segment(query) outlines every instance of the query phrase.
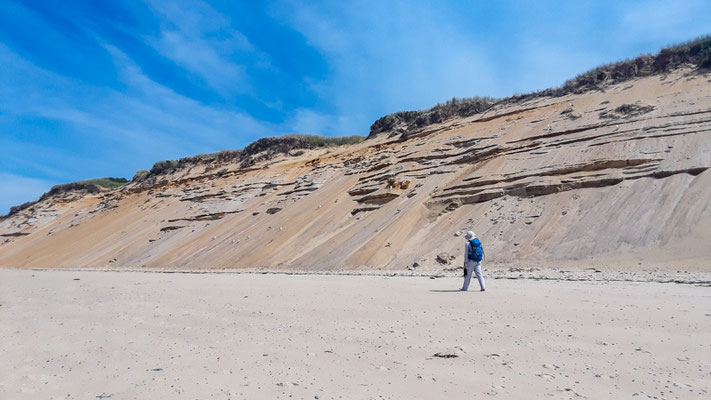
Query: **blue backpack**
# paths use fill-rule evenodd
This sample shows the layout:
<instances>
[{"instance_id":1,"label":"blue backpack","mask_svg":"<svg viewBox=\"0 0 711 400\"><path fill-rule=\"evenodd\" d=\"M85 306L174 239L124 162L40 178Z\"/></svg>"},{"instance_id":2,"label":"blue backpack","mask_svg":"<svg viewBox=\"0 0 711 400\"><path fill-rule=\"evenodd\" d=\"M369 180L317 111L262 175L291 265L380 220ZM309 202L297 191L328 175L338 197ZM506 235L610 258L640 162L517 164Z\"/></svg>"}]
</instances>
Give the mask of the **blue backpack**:
<instances>
[{"instance_id":1,"label":"blue backpack","mask_svg":"<svg viewBox=\"0 0 711 400\"><path fill-rule=\"evenodd\" d=\"M473 239L469 241L469 245L470 243L469 260L473 261L478 262L482 261L483 257L483 251L482 244L478 238Z\"/></svg>"}]
</instances>

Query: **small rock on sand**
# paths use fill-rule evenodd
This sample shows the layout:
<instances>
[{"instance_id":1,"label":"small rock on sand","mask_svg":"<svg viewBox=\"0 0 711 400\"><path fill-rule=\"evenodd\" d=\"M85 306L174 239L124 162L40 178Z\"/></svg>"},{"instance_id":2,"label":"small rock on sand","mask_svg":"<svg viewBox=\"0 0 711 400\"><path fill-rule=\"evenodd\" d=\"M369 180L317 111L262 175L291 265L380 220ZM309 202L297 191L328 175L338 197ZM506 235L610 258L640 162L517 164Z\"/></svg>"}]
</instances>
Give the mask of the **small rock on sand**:
<instances>
[{"instance_id":1,"label":"small rock on sand","mask_svg":"<svg viewBox=\"0 0 711 400\"><path fill-rule=\"evenodd\" d=\"M441 252L443 253L439 253L436 257L436 261L440 263L441 264L449 264L456 257L452 256L445 252Z\"/></svg>"}]
</instances>

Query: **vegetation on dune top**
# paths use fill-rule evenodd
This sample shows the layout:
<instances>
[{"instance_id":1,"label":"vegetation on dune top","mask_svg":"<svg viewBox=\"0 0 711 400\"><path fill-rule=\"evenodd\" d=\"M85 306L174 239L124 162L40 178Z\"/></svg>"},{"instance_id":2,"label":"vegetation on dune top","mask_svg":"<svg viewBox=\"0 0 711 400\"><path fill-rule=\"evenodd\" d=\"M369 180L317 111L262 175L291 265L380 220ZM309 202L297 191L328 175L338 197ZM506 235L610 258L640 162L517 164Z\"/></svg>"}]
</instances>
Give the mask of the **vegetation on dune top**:
<instances>
[{"instance_id":1,"label":"vegetation on dune top","mask_svg":"<svg viewBox=\"0 0 711 400\"><path fill-rule=\"evenodd\" d=\"M135 173L132 182L140 182L150 178L171 173L186 167L202 164L237 162L243 168L251 166L258 162L270 159L279 154L287 154L293 151L345 145L359 143L365 140L364 136L327 137L315 135L286 135L279 137L272 137L259 139L241 150L226 150L214 153L201 154L176 160L168 160L155 163L150 171L140 170ZM82 191L86 193L97 193L107 189L116 189L130 182L124 178L117 178L107 177L56 185L41 196L39 200L25 203L11 208L7 216L11 216L39 202L64 193Z\"/></svg>"},{"instance_id":2,"label":"vegetation on dune top","mask_svg":"<svg viewBox=\"0 0 711 400\"><path fill-rule=\"evenodd\" d=\"M488 97L474 97L470 98L454 98L444 103L440 103L429 109L418 111L406 111L389 114L375 121L371 126L369 138L379 133L391 131L402 133L414 129L433 124L442 122L453 117L467 117L485 111L498 101L497 99Z\"/></svg>"},{"instance_id":3,"label":"vegetation on dune top","mask_svg":"<svg viewBox=\"0 0 711 400\"><path fill-rule=\"evenodd\" d=\"M287 154L292 151L338 146L359 143L365 140L364 136L357 135L341 137L327 137L315 135L284 135L286 136L262 138L252 143L240 150L226 150L214 153L204 154L173 160L160 161L154 164L150 171L139 170L134 177L133 181L139 182L149 178L172 173L183 168L200 164L238 162L242 168L251 166L258 162L270 159L279 154Z\"/></svg>"},{"instance_id":4,"label":"vegetation on dune top","mask_svg":"<svg viewBox=\"0 0 711 400\"><path fill-rule=\"evenodd\" d=\"M226 150L214 153L202 154L189 157L185 157L177 160L167 160L156 162L153 166L150 171L142 170L138 170L131 181L138 182L155 176L168 174L188 166L217 161L220 162L228 162L239 158L241 154L242 150Z\"/></svg>"},{"instance_id":5,"label":"vegetation on dune top","mask_svg":"<svg viewBox=\"0 0 711 400\"><path fill-rule=\"evenodd\" d=\"M119 188L129 182L126 178L105 177L62 184L53 186L49 191L45 193L36 201L27 202L17 206L11 207L7 216L13 215L31 206L36 203L58 195L70 192L83 191L87 193L97 193L103 190Z\"/></svg>"},{"instance_id":6,"label":"vegetation on dune top","mask_svg":"<svg viewBox=\"0 0 711 400\"><path fill-rule=\"evenodd\" d=\"M105 189L114 189L122 186L129 182L124 178L119 178L107 177L105 178L99 178L74 182L63 184L53 186L51 189L40 197L40 201L53 196L71 191L85 191L89 193L97 193Z\"/></svg>"},{"instance_id":7,"label":"vegetation on dune top","mask_svg":"<svg viewBox=\"0 0 711 400\"><path fill-rule=\"evenodd\" d=\"M573 93L582 93L592 90L598 90L607 85L620 83L635 78L668 73L684 66L690 66L702 70L711 69L711 34L690 41L664 48L658 53L653 55L647 54L626 60L599 66L581 74L567 81L559 88L549 89L527 95L513 97L513 99L544 96L561 96Z\"/></svg>"},{"instance_id":8,"label":"vegetation on dune top","mask_svg":"<svg viewBox=\"0 0 711 400\"><path fill-rule=\"evenodd\" d=\"M458 99L456 98L427 110L398 112L384 116L373 123L370 129L369 138L383 132L406 133L428 125L441 122L454 117L465 117L484 112L497 103L522 101L527 99L547 96L556 97L601 89L608 85L615 84L636 78L667 73L684 66L689 66L702 70L711 69L711 34L687 42L667 47L654 55L642 55L638 57L596 67L565 82L562 86L522 95L516 95L500 100L484 97Z\"/></svg>"},{"instance_id":9,"label":"vegetation on dune top","mask_svg":"<svg viewBox=\"0 0 711 400\"><path fill-rule=\"evenodd\" d=\"M304 150L327 147L332 147L359 143L366 139L365 137L356 135L343 137L328 137L313 135L288 135L279 137L262 138L250 144L242 151L240 163L242 168L251 166L258 162L268 160L279 154L286 154L296 150Z\"/></svg>"}]
</instances>

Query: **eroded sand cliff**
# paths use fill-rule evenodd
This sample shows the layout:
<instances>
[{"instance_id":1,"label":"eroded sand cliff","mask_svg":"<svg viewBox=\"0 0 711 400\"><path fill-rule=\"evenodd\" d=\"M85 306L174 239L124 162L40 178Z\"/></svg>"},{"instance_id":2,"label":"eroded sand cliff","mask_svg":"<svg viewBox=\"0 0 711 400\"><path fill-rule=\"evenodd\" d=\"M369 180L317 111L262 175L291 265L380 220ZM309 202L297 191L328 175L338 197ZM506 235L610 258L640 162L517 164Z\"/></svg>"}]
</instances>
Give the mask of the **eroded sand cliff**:
<instances>
[{"instance_id":1,"label":"eroded sand cliff","mask_svg":"<svg viewBox=\"0 0 711 400\"><path fill-rule=\"evenodd\" d=\"M97 193L67 192L43 200L0 220L0 267L145 268L191 269L262 268L277 270L412 269L427 270L457 267L462 261L460 232L473 229L485 242L488 263L524 266L549 264L589 267L619 266L707 270L711 267L711 207L711 74L684 67L670 73L633 79L594 90L560 96L534 96L500 102L482 112L408 130L396 129L372 135L362 143L325 149L292 151L267 157L254 156L250 165L227 158L190 164L128 184L116 190ZM436 260L442 252L453 258L448 266Z\"/></svg>"}]
</instances>

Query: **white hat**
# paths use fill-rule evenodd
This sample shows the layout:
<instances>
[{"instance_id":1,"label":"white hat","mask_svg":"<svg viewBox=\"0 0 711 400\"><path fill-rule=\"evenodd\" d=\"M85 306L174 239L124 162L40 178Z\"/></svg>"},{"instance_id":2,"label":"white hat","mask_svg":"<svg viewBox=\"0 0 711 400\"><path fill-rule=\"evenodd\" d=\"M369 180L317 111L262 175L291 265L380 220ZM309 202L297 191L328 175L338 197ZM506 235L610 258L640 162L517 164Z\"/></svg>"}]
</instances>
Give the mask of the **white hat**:
<instances>
[{"instance_id":1,"label":"white hat","mask_svg":"<svg viewBox=\"0 0 711 400\"><path fill-rule=\"evenodd\" d=\"M465 235L465 239L468 240L470 240L476 237L476 236L472 231L468 231Z\"/></svg>"}]
</instances>

